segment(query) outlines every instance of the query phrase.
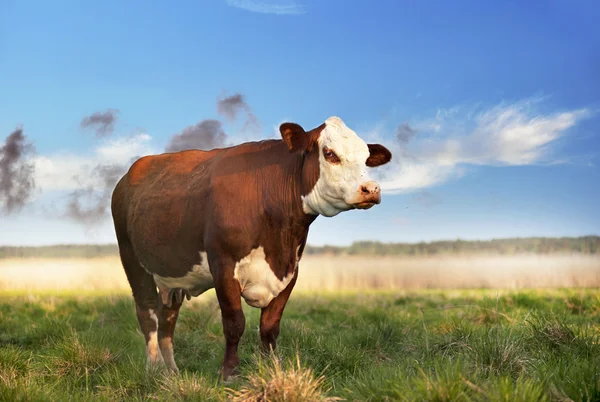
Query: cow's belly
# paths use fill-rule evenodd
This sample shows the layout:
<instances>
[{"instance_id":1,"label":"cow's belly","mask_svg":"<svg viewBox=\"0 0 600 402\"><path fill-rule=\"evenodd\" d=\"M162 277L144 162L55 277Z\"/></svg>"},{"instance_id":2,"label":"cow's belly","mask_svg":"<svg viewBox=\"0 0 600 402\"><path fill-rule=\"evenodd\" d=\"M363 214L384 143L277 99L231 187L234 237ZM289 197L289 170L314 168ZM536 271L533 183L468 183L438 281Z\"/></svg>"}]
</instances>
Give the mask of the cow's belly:
<instances>
[{"instance_id":1,"label":"cow's belly","mask_svg":"<svg viewBox=\"0 0 600 402\"><path fill-rule=\"evenodd\" d=\"M239 282L241 289L241 293L247 304L253 307L262 308L266 307L275 297L285 289L293 278L295 271L289 274L281 280L278 279L265 259L265 254L262 246L252 250L250 254L238 262L235 267L234 274L234 278Z\"/></svg>"},{"instance_id":2,"label":"cow's belly","mask_svg":"<svg viewBox=\"0 0 600 402\"><path fill-rule=\"evenodd\" d=\"M192 270L181 277L167 277L154 274L153 275L156 284L161 291L167 292L172 289L184 289L192 296L197 296L214 287L214 283L212 275L210 271L206 252L200 252L200 256L201 264L193 265Z\"/></svg>"},{"instance_id":3,"label":"cow's belly","mask_svg":"<svg viewBox=\"0 0 600 402\"><path fill-rule=\"evenodd\" d=\"M237 262L234 271L234 277L240 285L242 296L248 305L259 308L264 308L278 295L286 288L293 278L295 271L289 274L281 280L275 275L266 260L264 250L261 246L252 250L249 255ZM159 289L167 293L172 289L183 289L193 296L198 296L210 289L214 288L214 281L208 263L206 252L200 252L201 263L193 266L192 270L181 277L169 277L152 274Z\"/></svg>"}]
</instances>

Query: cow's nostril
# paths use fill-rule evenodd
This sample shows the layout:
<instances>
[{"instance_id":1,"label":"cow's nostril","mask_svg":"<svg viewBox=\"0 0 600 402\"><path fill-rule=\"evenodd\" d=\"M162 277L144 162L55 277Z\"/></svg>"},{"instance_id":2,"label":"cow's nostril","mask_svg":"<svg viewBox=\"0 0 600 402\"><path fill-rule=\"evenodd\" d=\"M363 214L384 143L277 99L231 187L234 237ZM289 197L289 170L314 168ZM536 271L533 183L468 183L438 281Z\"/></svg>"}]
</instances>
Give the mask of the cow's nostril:
<instances>
[{"instance_id":1,"label":"cow's nostril","mask_svg":"<svg viewBox=\"0 0 600 402\"><path fill-rule=\"evenodd\" d=\"M370 194L370 190L365 186L361 186L361 190L363 194Z\"/></svg>"}]
</instances>

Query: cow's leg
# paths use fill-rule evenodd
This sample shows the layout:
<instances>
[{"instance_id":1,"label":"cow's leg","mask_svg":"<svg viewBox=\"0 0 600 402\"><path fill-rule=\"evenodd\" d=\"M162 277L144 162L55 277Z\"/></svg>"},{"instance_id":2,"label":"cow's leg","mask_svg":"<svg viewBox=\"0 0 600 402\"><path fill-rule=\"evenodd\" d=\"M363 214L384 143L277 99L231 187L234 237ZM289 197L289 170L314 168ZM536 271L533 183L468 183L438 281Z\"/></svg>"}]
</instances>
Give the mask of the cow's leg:
<instances>
[{"instance_id":1,"label":"cow's leg","mask_svg":"<svg viewBox=\"0 0 600 402\"><path fill-rule=\"evenodd\" d=\"M239 283L234 277L234 268L235 264L232 262L223 263L225 262L210 261L211 270L215 279L215 289L220 307L221 311L224 336L226 341L224 357L220 370L221 376L224 381L228 379L231 375L237 375L240 361L238 354L238 345L245 328L245 319L241 303L241 291Z\"/></svg>"},{"instance_id":2,"label":"cow's leg","mask_svg":"<svg viewBox=\"0 0 600 402\"><path fill-rule=\"evenodd\" d=\"M280 322L283 312L297 279L297 269L294 277L285 289L269 303L269 305L261 310L260 327L260 334L263 352L267 353L276 348L276 340L280 331Z\"/></svg>"},{"instance_id":3,"label":"cow's leg","mask_svg":"<svg viewBox=\"0 0 600 402\"><path fill-rule=\"evenodd\" d=\"M136 257L132 247L128 240L119 239L119 247L121 259L128 281L131 287L135 303L138 322L141 330L145 338L147 359L146 366L159 365L164 363L159 347L158 340L158 293L153 277L143 269Z\"/></svg>"},{"instance_id":4,"label":"cow's leg","mask_svg":"<svg viewBox=\"0 0 600 402\"><path fill-rule=\"evenodd\" d=\"M176 373L180 372L174 360L173 346L172 342L175 328L180 308L183 302L184 292L182 289L175 289L165 293L161 290L160 311L159 309L158 339L160 350L165 363L167 367Z\"/></svg>"},{"instance_id":5,"label":"cow's leg","mask_svg":"<svg viewBox=\"0 0 600 402\"><path fill-rule=\"evenodd\" d=\"M156 309L142 306L136 301L136 309L138 321L145 338L146 344L146 354L147 358L146 363L146 368L157 367L164 365L164 361L158 343L158 318Z\"/></svg>"}]
</instances>

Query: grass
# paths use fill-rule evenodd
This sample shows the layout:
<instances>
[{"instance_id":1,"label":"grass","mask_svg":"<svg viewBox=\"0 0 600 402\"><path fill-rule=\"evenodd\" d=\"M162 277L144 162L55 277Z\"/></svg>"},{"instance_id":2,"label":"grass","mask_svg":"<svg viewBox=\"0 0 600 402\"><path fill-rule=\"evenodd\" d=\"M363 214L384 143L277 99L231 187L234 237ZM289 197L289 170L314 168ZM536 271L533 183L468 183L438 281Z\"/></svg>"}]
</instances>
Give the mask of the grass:
<instances>
[{"instance_id":1,"label":"grass","mask_svg":"<svg viewBox=\"0 0 600 402\"><path fill-rule=\"evenodd\" d=\"M0 292L0 401L47 400L178 400L325 401L338 399L354 401L596 401L600 400L600 295L592 289L565 289L561 290L451 290L340 292L294 292L284 314L276 357L261 357L257 331L260 310L245 306L247 327L240 346L242 376L228 384L219 384L217 375L224 344L218 307L213 293L186 303L182 309L174 341L175 357L181 371L179 376L164 377L160 372L145 372L145 345L138 329L131 297L127 294L74 293L66 294L55 292L36 293Z\"/></svg>"}]
</instances>

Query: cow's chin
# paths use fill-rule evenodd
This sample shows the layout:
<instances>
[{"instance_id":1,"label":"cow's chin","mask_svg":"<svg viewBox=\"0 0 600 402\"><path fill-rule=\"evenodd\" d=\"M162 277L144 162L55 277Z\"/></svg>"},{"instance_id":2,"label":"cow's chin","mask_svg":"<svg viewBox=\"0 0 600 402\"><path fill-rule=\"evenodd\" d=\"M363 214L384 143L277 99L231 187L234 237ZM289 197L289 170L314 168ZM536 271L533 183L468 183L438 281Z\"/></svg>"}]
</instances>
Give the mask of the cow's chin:
<instances>
[{"instance_id":1,"label":"cow's chin","mask_svg":"<svg viewBox=\"0 0 600 402\"><path fill-rule=\"evenodd\" d=\"M353 204L353 207L356 209L367 210L378 204L375 202L361 202L359 203Z\"/></svg>"},{"instance_id":2,"label":"cow's chin","mask_svg":"<svg viewBox=\"0 0 600 402\"><path fill-rule=\"evenodd\" d=\"M312 192L305 196L302 197L304 212L317 215L321 215L327 217L333 217L343 212L358 209L367 210L380 203L376 200L365 200L364 198L356 197L349 199L342 197L332 196L324 197L318 192Z\"/></svg>"}]
</instances>

